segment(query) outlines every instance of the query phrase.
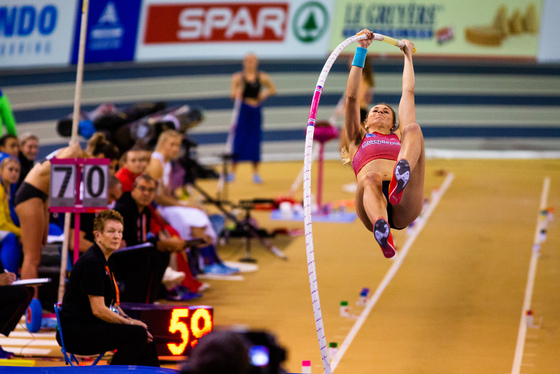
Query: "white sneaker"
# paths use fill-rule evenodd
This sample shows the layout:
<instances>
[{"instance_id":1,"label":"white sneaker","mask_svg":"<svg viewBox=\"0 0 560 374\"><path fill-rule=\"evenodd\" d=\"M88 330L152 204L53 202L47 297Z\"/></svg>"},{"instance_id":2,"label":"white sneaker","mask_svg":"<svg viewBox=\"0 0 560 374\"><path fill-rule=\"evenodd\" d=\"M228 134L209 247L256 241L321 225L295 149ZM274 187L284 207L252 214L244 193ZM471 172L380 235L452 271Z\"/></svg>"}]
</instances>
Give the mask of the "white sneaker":
<instances>
[{"instance_id":1,"label":"white sneaker","mask_svg":"<svg viewBox=\"0 0 560 374\"><path fill-rule=\"evenodd\" d=\"M175 270L170 267L167 267L164 274L162 281L162 282L167 289L171 289L181 284L186 275L184 272L180 272Z\"/></svg>"},{"instance_id":2,"label":"white sneaker","mask_svg":"<svg viewBox=\"0 0 560 374\"><path fill-rule=\"evenodd\" d=\"M210 284L206 283L203 283L198 287L197 292L199 293L203 292L209 289L210 288Z\"/></svg>"}]
</instances>

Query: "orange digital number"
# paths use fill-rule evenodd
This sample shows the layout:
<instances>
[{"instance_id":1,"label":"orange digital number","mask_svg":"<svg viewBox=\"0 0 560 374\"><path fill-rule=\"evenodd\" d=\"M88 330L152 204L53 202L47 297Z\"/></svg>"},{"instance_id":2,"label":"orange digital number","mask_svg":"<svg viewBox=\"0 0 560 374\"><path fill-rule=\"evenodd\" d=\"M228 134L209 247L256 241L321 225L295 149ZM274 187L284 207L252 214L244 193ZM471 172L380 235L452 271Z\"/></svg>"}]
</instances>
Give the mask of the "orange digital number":
<instances>
[{"instance_id":1,"label":"orange digital number","mask_svg":"<svg viewBox=\"0 0 560 374\"><path fill-rule=\"evenodd\" d=\"M197 309L193 314L191 318L191 330L193 334L197 339L208 333L212 331L213 325L212 319L210 314L207 309ZM199 328L199 321L201 318L203 321L203 326Z\"/></svg>"},{"instance_id":2,"label":"orange digital number","mask_svg":"<svg viewBox=\"0 0 560 374\"><path fill-rule=\"evenodd\" d=\"M189 313L189 309L173 309L169 327L169 332L174 333L178 331L181 333L182 342L178 345L174 343L168 343L167 346L170 352L174 355L180 355L184 352L187 345L189 341L189 333L188 326L183 322L179 318L188 317Z\"/></svg>"}]
</instances>

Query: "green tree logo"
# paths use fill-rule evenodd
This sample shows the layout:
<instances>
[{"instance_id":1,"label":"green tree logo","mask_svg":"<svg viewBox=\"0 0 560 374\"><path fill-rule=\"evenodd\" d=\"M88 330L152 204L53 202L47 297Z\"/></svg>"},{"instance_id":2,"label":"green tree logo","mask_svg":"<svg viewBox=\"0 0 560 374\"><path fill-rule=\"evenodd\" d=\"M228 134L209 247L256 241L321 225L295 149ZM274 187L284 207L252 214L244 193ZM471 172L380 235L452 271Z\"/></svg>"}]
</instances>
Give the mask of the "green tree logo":
<instances>
[{"instance_id":1,"label":"green tree logo","mask_svg":"<svg viewBox=\"0 0 560 374\"><path fill-rule=\"evenodd\" d=\"M297 9L292 24L293 31L298 40L305 43L309 43L314 42L322 37L327 29L329 22L329 18L327 10L321 3L315 1L311 1L305 3Z\"/></svg>"}]
</instances>

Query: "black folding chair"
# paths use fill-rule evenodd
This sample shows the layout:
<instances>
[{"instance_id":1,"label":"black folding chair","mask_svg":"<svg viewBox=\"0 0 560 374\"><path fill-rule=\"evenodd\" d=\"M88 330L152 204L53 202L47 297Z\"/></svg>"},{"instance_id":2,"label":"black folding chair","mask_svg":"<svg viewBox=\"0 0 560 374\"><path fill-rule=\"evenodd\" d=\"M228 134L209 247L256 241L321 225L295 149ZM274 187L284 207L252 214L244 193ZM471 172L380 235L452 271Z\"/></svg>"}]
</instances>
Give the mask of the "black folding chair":
<instances>
[{"instance_id":1,"label":"black folding chair","mask_svg":"<svg viewBox=\"0 0 560 374\"><path fill-rule=\"evenodd\" d=\"M64 342L61 324L59 314L61 307L61 303L59 302L54 305L57 321L58 326L57 328L60 335L61 351L64 357L66 365L79 366L80 364L78 360L73 353L68 352L65 347ZM97 358L93 361L92 366L97 364L101 359L105 355L105 351L97 356Z\"/></svg>"}]
</instances>

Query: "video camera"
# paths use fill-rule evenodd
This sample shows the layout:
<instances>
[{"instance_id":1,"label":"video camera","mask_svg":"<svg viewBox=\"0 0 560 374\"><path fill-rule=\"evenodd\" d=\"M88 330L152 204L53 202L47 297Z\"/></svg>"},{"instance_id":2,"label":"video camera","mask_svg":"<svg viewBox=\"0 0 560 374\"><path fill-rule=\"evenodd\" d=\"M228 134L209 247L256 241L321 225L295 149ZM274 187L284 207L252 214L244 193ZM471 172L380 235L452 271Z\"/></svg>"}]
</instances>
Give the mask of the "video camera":
<instances>
[{"instance_id":1,"label":"video camera","mask_svg":"<svg viewBox=\"0 0 560 374\"><path fill-rule=\"evenodd\" d=\"M251 363L251 368L249 374L282 374L287 373L281 368L281 364L286 360L286 350L278 345L273 335L263 331L249 331L243 333L246 339L249 343L249 355Z\"/></svg>"}]
</instances>

